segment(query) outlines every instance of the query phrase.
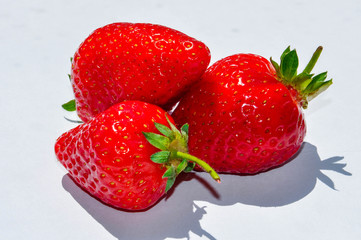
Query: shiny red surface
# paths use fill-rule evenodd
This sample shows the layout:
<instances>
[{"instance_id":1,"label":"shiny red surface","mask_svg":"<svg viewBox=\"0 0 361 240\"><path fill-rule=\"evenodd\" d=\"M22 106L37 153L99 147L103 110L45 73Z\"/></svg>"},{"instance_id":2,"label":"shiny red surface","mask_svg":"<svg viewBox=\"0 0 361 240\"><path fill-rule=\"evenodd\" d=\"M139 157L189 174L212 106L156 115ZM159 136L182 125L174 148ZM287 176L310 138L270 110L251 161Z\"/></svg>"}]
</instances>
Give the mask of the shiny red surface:
<instances>
[{"instance_id":1,"label":"shiny red surface","mask_svg":"<svg viewBox=\"0 0 361 240\"><path fill-rule=\"evenodd\" d=\"M178 31L163 26L143 23L112 23L96 30L80 45L73 58L71 78L76 100L77 112L81 119L86 122L99 113L113 105L124 100L140 100L161 106L168 110L178 101L183 93L193 84L198 81L208 66L210 59L210 52L205 44Z\"/></svg>"},{"instance_id":2,"label":"shiny red surface","mask_svg":"<svg viewBox=\"0 0 361 240\"><path fill-rule=\"evenodd\" d=\"M76 182L93 196L112 206L129 210L140 210L148 208L157 202L164 194L166 179L162 177L166 169L160 164L153 163L149 157L159 150L148 143L141 132L157 132L153 121L163 124L167 124L164 111L160 108L146 103L130 101L115 105L87 123L80 125L64 134L57 139L55 147L56 156Z\"/></svg>"},{"instance_id":3,"label":"shiny red surface","mask_svg":"<svg viewBox=\"0 0 361 240\"><path fill-rule=\"evenodd\" d=\"M218 172L249 174L255 174L283 164L293 156L301 146L306 130L304 118L300 105L297 100L297 94L295 90L288 88L276 79L275 72L269 61L257 55L245 54L237 54L218 61L206 71L200 83L184 96L177 108L172 115L178 125L189 122L189 149L190 153L205 160Z\"/></svg>"}]
</instances>

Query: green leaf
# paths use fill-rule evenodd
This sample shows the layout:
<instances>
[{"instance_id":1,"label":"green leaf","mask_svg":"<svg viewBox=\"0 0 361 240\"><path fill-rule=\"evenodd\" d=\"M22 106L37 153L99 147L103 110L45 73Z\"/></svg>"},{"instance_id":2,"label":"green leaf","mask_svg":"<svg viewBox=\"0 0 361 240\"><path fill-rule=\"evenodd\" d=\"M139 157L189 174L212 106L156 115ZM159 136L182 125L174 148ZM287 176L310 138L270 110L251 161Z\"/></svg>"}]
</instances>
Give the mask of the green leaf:
<instances>
[{"instance_id":1,"label":"green leaf","mask_svg":"<svg viewBox=\"0 0 361 240\"><path fill-rule=\"evenodd\" d=\"M174 177L172 178L168 178L166 185L165 192L169 192L167 191L174 185L175 181L176 178Z\"/></svg>"},{"instance_id":2,"label":"green leaf","mask_svg":"<svg viewBox=\"0 0 361 240\"><path fill-rule=\"evenodd\" d=\"M166 126L162 124L158 123L155 122L155 124L154 122L155 126L158 130L160 132L166 136L170 138L173 137L174 134L173 133L171 129Z\"/></svg>"},{"instance_id":3,"label":"green leaf","mask_svg":"<svg viewBox=\"0 0 361 240\"><path fill-rule=\"evenodd\" d=\"M312 79L313 75L314 74L310 74L302 72L303 73L301 73L294 77L293 82L296 84L301 83L309 79Z\"/></svg>"},{"instance_id":4,"label":"green leaf","mask_svg":"<svg viewBox=\"0 0 361 240\"><path fill-rule=\"evenodd\" d=\"M176 176L176 172L174 167L172 166L170 166L166 171L162 177L165 178L175 178Z\"/></svg>"},{"instance_id":5,"label":"green leaf","mask_svg":"<svg viewBox=\"0 0 361 240\"><path fill-rule=\"evenodd\" d=\"M313 74L310 74L303 72L293 78L292 83L295 88L302 92L306 89L308 85L312 80L312 78Z\"/></svg>"},{"instance_id":6,"label":"green leaf","mask_svg":"<svg viewBox=\"0 0 361 240\"><path fill-rule=\"evenodd\" d=\"M326 85L331 85L330 79L329 81L323 82L319 82L311 83L309 88L306 88L305 92L309 94L311 94L318 91L318 90L322 88Z\"/></svg>"},{"instance_id":7,"label":"green leaf","mask_svg":"<svg viewBox=\"0 0 361 240\"><path fill-rule=\"evenodd\" d=\"M74 98L73 100L71 100L68 102L62 105L63 106L61 107L67 111L71 111L69 112L76 111L76 106Z\"/></svg>"},{"instance_id":8,"label":"green leaf","mask_svg":"<svg viewBox=\"0 0 361 240\"><path fill-rule=\"evenodd\" d=\"M183 135L188 135L189 131L189 124L187 123L185 124L181 127L181 131Z\"/></svg>"},{"instance_id":9,"label":"green leaf","mask_svg":"<svg viewBox=\"0 0 361 240\"><path fill-rule=\"evenodd\" d=\"M143 132L143 134L150 144L151 144L157 148L163 150L168 150L168 149L170 142L169 138L166 137L159 134L157 134L149 132Z\"/></svg>"},{"instance_id":10,"label":"green leaf","mask_svg":"<svg viewBox=\"0 0 361 240\"><path fill-rule=\"evenodd\" d=\"M280 68L279 64L272 59L272 58L271 56L270 60L272 64L276 71L277 76L281 76L280 72Z\"/></svg>"},{"instance_id":11,"label":"green leaf","mask_svg":"<svg viewBox=\"0 0 361 240\"><path fill-rule=\"evenodd\" d=\"M69 73L68 76L69 81L71 81L71 75Z\"/></svg>"},{"instance_id":12,"label":"green leaf","mask_svg":"<svg viewBox=\"0 0 361 240\"><path fill-rule=\"evenodd\" d=\"M186 147L188 144L188 140L189 128L189 124L187 123L185 124L181 127L181 135L182 135L185 142Z\"/></svg>"},{"instance_id":13,"label":"green leaf","mask_svg":"<svg viewBox=\"0 0 361 240\"><path fill-rule=\"evenodd\" d=\"M150 157L152 161L156 163L163 164L167 162L168 162L170 154L170 152L168 151L161 151L156 153L155 153Z\"/></svg>"},{"instance_id":14,"label":"green leaf","mask_svg":"<svg viewBox=\"0 0 361 240\"><path fill-rule=\"evenodd\" d=\"M280 58L281 62L282 62L286 54L288 54L291 50L290 51L290 46L288 46L284 51L281 56Z\"/></svg>"},{"instance_id":15,"label":"green leaf","mask_svg":"<svg viewBox=\"0 0 361 240\"><path fill-rule=\"evenodd\" d=\"M183 159L181 163L177 166L176 171L177 174L181 173L187 166L188 165L188 161L185 159Z\"/></svg>"},{"instance_id":16,"label":"green leaf","mask_svg":"<svg viewBox=\"0 0 361 240\"><path fill-rule=\"evenodd\" d=\"M323 72L313 77L312 80L308 85L304 91L304 93L311 93L315 91L320 88L323 84L327 77L327 72Z\"/></svg>"},{"instance_id":17,"label":"green leaf","mask_svg":"<svg viewBox=\"0 0 361 240\"><path fill-rule=\"evenodd\" d=\"M327 71L322 73L321 73L313 77L313 81L311 82L322 82L326 80L327 76Z\"/></svg>"},{"instance_id":18,"label":"green leaf","mask_svg":"<svg viewBox=\"0 0 361 240\"><path fill-rule=\"evenodd\" d=\"M180 132L176 127L169 119L167 115L165 116L167 120L167 121L170 126L172 131L175 133L179 133L180 135Z\"/></svg>"},{"instance_id":19,"label":"green leaf","mask_svg":"<svg viewBox=\"0 0 361 240\"><path fill-rule=\"evenodd\" d=\"M317 89L315 91L308 93L307 98L308 102L309 101L316 97L321 93L325 91L331 84L332 86L332 79L329 80L324 82L318 82L317 85Z\"/></svg>"},{"instance_id":20,"label":"green leaf","mask_svg":"<svg viewBox=\"0 0 361 240\"><path fill-rule=\"evenodd\" d=\"M188 164L186 168L184 170L185 173L191 172L194 168L196 164L197 163L192 162L188 162Z\"/></svg>"},{"instance_id":21,"label":"green leaf","mask_svg":"<svg viewBox=\"0 0 361 240\"><path fill-rule=\"evenodd\" d=\"M288 52L283 58L281 62L280 69L282 75L285 79L287 81L291 81L294 76L296 75L298 66L298 57L296 51L297 50L293 50L289 52Z\"/></svg>"}]
</instances>

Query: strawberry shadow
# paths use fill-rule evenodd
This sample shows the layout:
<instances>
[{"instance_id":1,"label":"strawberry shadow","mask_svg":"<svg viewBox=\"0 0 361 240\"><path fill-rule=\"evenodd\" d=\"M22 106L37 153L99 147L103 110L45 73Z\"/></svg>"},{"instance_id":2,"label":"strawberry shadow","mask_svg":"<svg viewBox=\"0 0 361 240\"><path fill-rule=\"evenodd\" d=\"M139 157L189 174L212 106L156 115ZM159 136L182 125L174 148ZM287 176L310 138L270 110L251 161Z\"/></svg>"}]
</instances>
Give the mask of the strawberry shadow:
<instances>
[{"instance_id":1,"label":"strawberry shadow","mask_svg":"<svg viewBox=\"0 0 361 240\"><path fill-rule=\"evenodd\" d=\"M244 176L221 174L222 183L220 184L212 181L206 173L190 173L180 176L174 187L157 205L147 211L141 212L128 212L115 209L101 203L82 190L66 174L62 180L63 186L80 205L111 234L117 238L130 240L143 239L190 238L190 233L197 235L206 239L218 239L210 233L210 230L202 228L201 219L207 215L205 202L220 206L228 206L238 204L244 204L265 207L281 207L300 200L312 192L318 180L324 183L332 190L336 190L334 182L323 171L333 171L348 176L352 175L344 169L347 164L339 163L344 157L333 157L325 160L321 160L314 145L305 142L300 152L292 161L283 166L261 174L249 176Z\"/></svg>"}]
</instances>

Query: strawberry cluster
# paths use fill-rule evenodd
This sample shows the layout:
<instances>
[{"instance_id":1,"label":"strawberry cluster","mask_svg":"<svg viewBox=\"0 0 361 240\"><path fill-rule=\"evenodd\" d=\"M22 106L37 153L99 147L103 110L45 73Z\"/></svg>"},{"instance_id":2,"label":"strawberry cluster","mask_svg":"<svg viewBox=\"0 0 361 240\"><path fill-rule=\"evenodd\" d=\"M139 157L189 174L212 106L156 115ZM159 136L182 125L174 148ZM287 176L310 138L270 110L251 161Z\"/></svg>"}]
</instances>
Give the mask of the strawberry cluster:
<instances>
[{"instance_id":1,"label":"strawberry cluster","mask_svg":"<svg viewBox=\"0 0 361 240\"><path fill-rule=\"evenodd\" d=\"M75 98L62 106L67 110L76 111L83 123L65 133L58 138L55 145L56 156L76 183L93 196L105 203L117 208L129 210L145 210L156 204L172 186L179 174L197 169L207 171L215 181L221 181L217 173L255 174L280 166L288 161L299 151L306 133L306 126L302 109L307 107L308 102L332 84L332 80L326 80L327 72L315 75L311 72L322 50L318 48L302 73L297 73L298 59L296 51L288 48L281 54L280 64L253 54L236 54L217 61L210 68L210 51L205 44L176 30L163 26L145 23L113 23L95 30L81 44L73 57L70 78Z\"/></svg>"}]
</instances>

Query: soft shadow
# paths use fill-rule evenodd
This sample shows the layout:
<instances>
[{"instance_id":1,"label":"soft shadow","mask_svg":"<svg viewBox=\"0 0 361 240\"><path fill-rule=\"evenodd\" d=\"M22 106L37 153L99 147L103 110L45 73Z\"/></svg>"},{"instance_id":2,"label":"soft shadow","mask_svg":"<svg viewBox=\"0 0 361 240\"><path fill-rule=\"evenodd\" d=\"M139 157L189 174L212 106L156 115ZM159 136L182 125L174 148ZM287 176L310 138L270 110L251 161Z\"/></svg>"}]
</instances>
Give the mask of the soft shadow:
<instances>
[{"instance_id":1,"label":"soft shadow","mask_svg":"<svg viewBox=\"0 0 361 240\"><path fill-rule=\"evenodd\" d=\"M281 167L257 175L247 176L222 175L222 184L211 191L218 193L219 198L215 198L213 194L207 190L196 190L197 196L193 196L195 200L207 201L219 205L230 205L238 203L264 207L277 207L290 204L300 200L312 192L318 180L325 184L331 189L336 190L335 183L326 175L328 171L332 171L349 176L353 175L345 170L346 164L340 162L344 157L337 156L327 159L321 160L317 152L317 148L313 145L309 143L304 143L300 152L294 159ZM199 175L199 177L206 179L206 175Z\"/></svg>"},{"instance_id":2,"label":"soft shadow","mask_svg":"<svg viewBox=\"0 0 361 240\"><path fill-rule=\"evenodd\" d=\"M312 192L318 179L332 189L335 189L335 183L323 172L328 170L335 171L341 174L350 176L352 174L343 169L347 164L339 163L344 157L334 157L321 161L315 146L306 142L297 157L282 167L260 174L251 176L221 175L222 181L221 185L212 181L206 173L192 173L180 176L175 186L169 195L152 208L144 212L126 212L112 208L99 202L77 186L68 175L63 176L62 185L80 205L109 232L117 238L131 240L142 239L189 238L191 232L205 239L217 239L212 234L210 229L204 229L201 225L201 219L206 217L206 208L197 201L202 201L221 206L227 206L237 204L245 204L264 207L278 207L293 203L300 200Z\"/></svg>"},{"instance_id":3,"label":"soft shadow","mask_svg":"<svg viewBox=\"0 0 361 240\"><path fill-rule=\"evenodd\" d=\"M164 199L155 206L147 211L141 212L129 212L118 210L103 204L85 192L77 185L73 181L67 173L62 180L62 184L65 190L69 192L74 199L96 220L109 232L118 239L135 240L147 240L171 238L190 238L190 231L200 236L204 236L212 240L216 239L208 232L202 228L200 221L206 213L205 206L200 206L188 198L183 202L171 201ZM175 198L182 198L182 196L172 196Z\"/></svg>"}]
</instances>

